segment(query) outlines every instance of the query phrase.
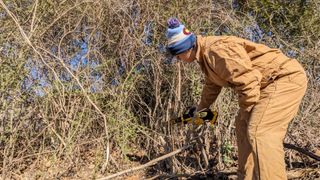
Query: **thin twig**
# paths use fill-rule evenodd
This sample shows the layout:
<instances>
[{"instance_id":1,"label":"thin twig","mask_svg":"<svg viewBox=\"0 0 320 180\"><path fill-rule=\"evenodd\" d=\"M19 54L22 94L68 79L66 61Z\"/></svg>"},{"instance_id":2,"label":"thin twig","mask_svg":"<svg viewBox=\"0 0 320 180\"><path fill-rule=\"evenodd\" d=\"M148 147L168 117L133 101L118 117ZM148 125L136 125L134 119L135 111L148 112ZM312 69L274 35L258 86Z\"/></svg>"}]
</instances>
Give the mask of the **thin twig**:
<instances>
[{"instance_id":1,"label":"thin twig","mask_svg":"<svg viewBox=\"0 0 320 180\"><path fill-rule=\"evenodd\" d=\"M69 12L75 8L85 3L93 3L96 1L89 0L87 1L83 1L77 4L76 4L60 14L60 16L59 16L55 19L53 20L51 24L46 27L40 34L39 37L40 37L44 34L45 34L47 30L51 28L55 23Z\"/></svg>"},{"instance_id":2,"label":"thin twig","mask_svg":"<svg viewBox=\"0 0 320 180\"><path fill-rule=\"evenodd\" d=\"M34 24L36 17L37 10L38 6L38 0L36 0L35 3L33 13L32 19L30 27L29 39L31 37L34 30Z\"/></svg>"}]
</instances>

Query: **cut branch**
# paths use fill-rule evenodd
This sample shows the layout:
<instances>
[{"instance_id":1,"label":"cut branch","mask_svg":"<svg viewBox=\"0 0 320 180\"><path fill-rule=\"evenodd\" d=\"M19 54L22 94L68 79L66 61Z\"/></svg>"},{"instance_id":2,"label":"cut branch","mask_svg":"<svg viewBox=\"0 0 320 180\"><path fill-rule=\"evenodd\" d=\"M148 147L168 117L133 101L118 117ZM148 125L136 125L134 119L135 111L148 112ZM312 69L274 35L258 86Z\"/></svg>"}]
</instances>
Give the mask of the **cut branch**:
<instances>
[{"instance_id":1,"label":"cut branch","mask_svg":"<svg viewBox=\"0 0 320 180\"><path fill-rule=\"evenodd\" d=\"M177 154L191 147L195 142L193 142L181 148L169 153L157 158L152 160L145 164L129 169L125 170L109 176L98 179L99 180L104 180L111 179L124 174L139 170L155 165L158 162L164 160Z\"/></svg>"},{"instance_id":2,"label":"cut branch","mask_svg":"<svg viewBox=\"0 0 320 180\"><path fill-rule=\"evenodd\" d=\"M288 149L292 149L297 151L305 155L309 156L309 157L318 161L320 161L320 156L317 156L317 155L306 150L300 147L295 146L295 145L287 143L284 143L284 147Z\"/></svg>"}]
</instances>

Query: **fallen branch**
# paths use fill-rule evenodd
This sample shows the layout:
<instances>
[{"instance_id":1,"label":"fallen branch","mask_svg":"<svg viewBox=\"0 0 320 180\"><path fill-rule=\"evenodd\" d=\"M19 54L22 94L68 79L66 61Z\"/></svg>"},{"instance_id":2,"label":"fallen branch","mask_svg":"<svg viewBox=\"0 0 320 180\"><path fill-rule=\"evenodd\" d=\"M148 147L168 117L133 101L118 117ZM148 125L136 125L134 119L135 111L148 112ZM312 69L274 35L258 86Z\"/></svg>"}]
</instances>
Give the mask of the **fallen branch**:
<instances>
[{"instance_id":1,"label":"fallen branch","mask_svg":"<svg viewBox=\"0 0 320 180\"><path fill-rule=\"evenodd\" d=\"M158 162L173 156L191 147L195 142L193 142L181 148L169 153L157 158L152 160L145 164L129 169L119 172L115 174L113 174L109 176L98 179L99 180L105 180L117 177L118 176L128 173L139 170L149 167L156 164Z\"/></svg>"},{"instance_id":2,"label":"fallen branch","mask_svg":"<svg viewBox=\"0 0 320 180\"><path fill-rule=\"evenodd\" d=\"M154 165L160 161L164 160L177 154L191 147L196 143L200 143L199 142L198 140L205 135L204 130L205 130L205 126L201 126L197 127L195 131L201 130L198 132L198 136L195 137L188 141L189 143L184 146L183 147L169 153L152 160L145 164L125 170L109 176L98 179L99 180L105 180L117 177L118 176L128 173L146 168Z\"/></svg>"},{"instance_id":3,"label":"fallen branch","mask_svg":"<svg viewBox=\"0 0 320 180\"><path fill-rule=\"evenodd\" d=\"M290 149L296 150L297 151L305 155L309 156L309 157L318 161L320 161L320 156L317 155L304 149L300 147L298 147L292 144L285 143L283 144L285 148Z\"/></svg>"}]
</instances>

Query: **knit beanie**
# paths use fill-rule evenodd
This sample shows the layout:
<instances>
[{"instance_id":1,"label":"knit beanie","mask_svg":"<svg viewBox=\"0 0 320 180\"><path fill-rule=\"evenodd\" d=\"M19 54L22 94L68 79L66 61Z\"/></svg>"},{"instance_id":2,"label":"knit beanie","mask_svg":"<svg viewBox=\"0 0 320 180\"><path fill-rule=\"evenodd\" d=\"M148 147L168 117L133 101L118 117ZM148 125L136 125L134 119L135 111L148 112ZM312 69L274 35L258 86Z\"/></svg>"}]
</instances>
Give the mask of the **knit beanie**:
<instances>
[{"instance_id":1,"label":"knit beanie","mask_svg":"<svg viewBox=\"0 0 320 180\"><path fill-rule=\"evenodd\" d=\"M174 18L170 18L168 21L168 28L166 34L166 35L168 42L167 48L172 55L176 55L184 52L190 49L194 46L196 39L195 35L192 33L187 29L186 29L184 25L180 23L178 19Z\"/></svg>"}]
</instances>

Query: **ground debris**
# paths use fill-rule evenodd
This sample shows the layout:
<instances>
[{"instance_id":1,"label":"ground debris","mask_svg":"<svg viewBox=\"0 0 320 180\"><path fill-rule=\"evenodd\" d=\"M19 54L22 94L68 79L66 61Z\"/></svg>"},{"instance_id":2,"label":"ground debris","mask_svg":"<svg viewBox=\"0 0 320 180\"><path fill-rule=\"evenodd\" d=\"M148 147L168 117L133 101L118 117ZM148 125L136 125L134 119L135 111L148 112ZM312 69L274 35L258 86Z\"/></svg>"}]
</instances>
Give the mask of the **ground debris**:
<instances>
[{"instance_id":1,"label":"ground debris","mask_svg":"<svg viewBox=\"0 0 320 180\"><path fill-rule=\"evenodd\" d=\"M319 179L320 179L320 169L318 168L314 169L296 169L290 170L287 172L287 176L289 180L298 180L296 179L302 180Z\"/></svg>"}]
</instances>

